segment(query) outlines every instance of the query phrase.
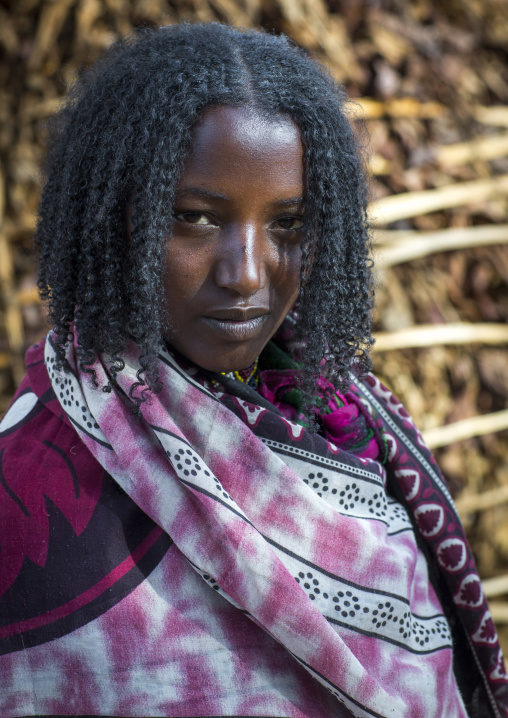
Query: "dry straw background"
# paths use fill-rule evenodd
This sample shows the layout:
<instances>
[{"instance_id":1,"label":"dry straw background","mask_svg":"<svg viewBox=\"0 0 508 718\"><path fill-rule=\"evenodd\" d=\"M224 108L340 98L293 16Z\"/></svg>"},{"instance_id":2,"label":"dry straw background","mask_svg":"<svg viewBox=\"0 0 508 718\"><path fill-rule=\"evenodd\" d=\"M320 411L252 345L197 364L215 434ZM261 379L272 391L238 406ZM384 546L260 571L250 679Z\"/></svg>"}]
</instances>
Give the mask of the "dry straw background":
<instances>
[{"instance_id":1,"label":"dry straw background","mask_svg":"<svg viewBox=\"0 0 508 718\"><path fill-rule=\"evenodd\" d=\"M59 100L80 66L90 63L118 36L140 25L160 25L182 21L224 21L240 27L262 27L275 33L284 32L322 61L349 88L352 120L363 119L371 139L365 140L372 176L372 217L378 277L375 370L407 405L435 452L455 496L478 563L505 648L508 653L508 327L508 2L501 0L14 0L0 0L0 417L24 373L23 350L48 330L36 291L32 238L40 192L38 169L45 138L44 120L58 108Z\"/></svg>"}]
</instances>

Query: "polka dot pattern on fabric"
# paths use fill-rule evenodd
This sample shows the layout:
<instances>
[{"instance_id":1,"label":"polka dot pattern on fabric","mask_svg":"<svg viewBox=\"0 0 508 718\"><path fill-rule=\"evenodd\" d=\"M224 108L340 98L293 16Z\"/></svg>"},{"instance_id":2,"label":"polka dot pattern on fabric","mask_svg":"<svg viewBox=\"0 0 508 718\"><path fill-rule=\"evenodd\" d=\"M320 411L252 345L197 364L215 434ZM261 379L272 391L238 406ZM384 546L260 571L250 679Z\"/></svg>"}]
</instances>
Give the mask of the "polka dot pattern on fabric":
<instances>
[{"instance_id":1,"label":"polka dot pattern on fabric","mask_svg":"<svg viewBox=\"0 0 508 718\"><path fill-rule=\"evenodd\" d=\"M305 592L311 600L319 604L319 608L329 621L354 630L366 631L393 643L406 645L414 652L429 652L451 646L451 637L448 625L443 616L436 616L425 618L412 614L405 600L375 592L370 592L359 586L354 587L345 582L323 575L321 571L301 568L294 576L295 580Z\"/></svg>"},{"instance_id":2,"label":"polka dot pattern on fabric","mask_svg":"<svg viewBox=\"0 0 508 718\"><path fill-rule=\"evenodd\" d=\"M200 489L213 490L214 496L225 503L239 514L243 515L231 496L224 488L219 480L207 467L201 457L182 440L177 437L169 436L162 432L158 432L156 427L152 427L157 435L173 468L182 482Z\"/></svg>"},{"instance_id":3,"label":"polka dot pattern on fabric","mask_svg":"<svg viewBox=\"0 0 508 718\"><path fill-rule=\"evenodd\" d=\"M85 402L83 390L74 373L56 369L56 356L50 342L46 340L45 347L45 362L54 391L61 406L76 428L83 431L89 436L104 445L109 446L105 436L98 423Z\"/></svg>"}]
</instances>

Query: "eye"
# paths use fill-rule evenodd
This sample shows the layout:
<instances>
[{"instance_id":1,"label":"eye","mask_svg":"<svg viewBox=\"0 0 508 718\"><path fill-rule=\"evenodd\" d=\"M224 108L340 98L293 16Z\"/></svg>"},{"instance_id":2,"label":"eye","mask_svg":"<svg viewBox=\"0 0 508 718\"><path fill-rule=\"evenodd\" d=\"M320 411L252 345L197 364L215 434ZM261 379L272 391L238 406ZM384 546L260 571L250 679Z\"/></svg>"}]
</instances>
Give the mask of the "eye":
<instances>
[{"instance_id":1,"label":"eye","mask_svg":"<svg viewBox=\"0 0 508 718\"><path fill-rule=\"evenodd\" d=\"M298 230L303 228L303 220L301 217L291 216L286 216L288 217L283 217L276 220L275 223L278 229L291 230Z\"/></svg>"},{"instance_id":2,"label":"eye","mask_svg":"<svg viewBox=\"0 0 508 718\"><path fill-rule=\"evenodd\" d=\"M187 211L185 212L178 212L174 215L177 220L184 222L188 224L197 225L205 225L203 226L213 225L214 223L210 217L205 214L201 212L195 212Z\"/></svg>"}]
</instances>

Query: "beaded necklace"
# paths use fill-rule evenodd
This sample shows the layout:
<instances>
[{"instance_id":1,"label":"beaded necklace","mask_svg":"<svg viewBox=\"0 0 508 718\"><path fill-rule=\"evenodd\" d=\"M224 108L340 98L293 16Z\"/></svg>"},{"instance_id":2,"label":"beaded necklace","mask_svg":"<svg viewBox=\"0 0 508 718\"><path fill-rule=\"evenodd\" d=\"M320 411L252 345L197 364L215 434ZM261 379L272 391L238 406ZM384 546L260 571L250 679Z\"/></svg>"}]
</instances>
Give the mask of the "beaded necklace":
<instances>
[{"instance_id":1,"label":"beaded necklace","mask_svg":"<svg viewBox=\"0 0 508 718\"><path fill-rule=\"evenodd\" d=\"M258 359L257 359L244 369L227 372L221 372L222 375L237 380L250 386L255 389L257 389L259 378Z\"/></svg>"}]
</instances>

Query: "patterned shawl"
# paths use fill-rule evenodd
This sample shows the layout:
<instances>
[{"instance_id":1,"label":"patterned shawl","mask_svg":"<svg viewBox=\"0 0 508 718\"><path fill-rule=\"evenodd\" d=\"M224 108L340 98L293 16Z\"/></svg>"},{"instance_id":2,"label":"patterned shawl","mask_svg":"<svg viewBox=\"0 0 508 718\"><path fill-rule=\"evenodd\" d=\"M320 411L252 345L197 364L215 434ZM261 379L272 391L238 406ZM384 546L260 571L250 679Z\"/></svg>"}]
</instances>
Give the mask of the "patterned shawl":
<instances>
[{"instance_id":1,"label":"patterned shawl","mask_svg":"<svg viewBox=\"0 0 508 718\"><path fill-rule=\"evenodd\" d=\"M126 365L111 393L98 392L79 368L73 345L67 351L72 373L57 372L51 337L42 345L29 352L29 376L0 427L0 481L3 533L0 528L0 715L6 717L78 714L120 716L391 716L395 718L460 717L468 715L455 678L452 631L462 634L468 661L481 678L485 703L479 715L508 716L508 684L498 641L460 521L430 453L403 406L372 376L352 380L351 390L388 446L386 464L345 449L278 413L265 399L246 396L207 380L166 352L159 354L163 392L141 405L141 419L134 418L130 396L138 384L137 348L133 343L123 357ZM108 382L107 366L99 357L94 366L100 385ZM36 442L45 448L36 467L32 463ZM428 568L439 565L440 577L431 580ZM455 609L444 611L446 591Z\"/></svg>"}]
</instances>

